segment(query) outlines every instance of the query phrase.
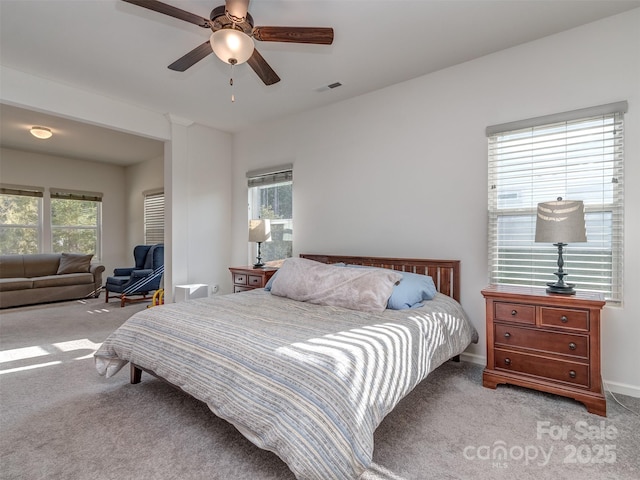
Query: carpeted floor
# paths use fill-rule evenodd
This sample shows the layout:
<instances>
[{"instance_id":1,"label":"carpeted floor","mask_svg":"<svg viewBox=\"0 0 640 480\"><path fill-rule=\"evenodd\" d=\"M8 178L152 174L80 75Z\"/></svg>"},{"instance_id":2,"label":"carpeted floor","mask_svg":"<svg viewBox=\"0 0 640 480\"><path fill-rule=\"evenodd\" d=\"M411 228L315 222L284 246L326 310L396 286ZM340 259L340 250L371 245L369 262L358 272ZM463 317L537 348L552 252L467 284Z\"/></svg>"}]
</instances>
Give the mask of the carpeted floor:
<instances>
[{"instance_id":1,"label":"carpeted floor","mask_svg":"<svg viewBox=\"0 0 640 480\"><path fill-rule=\"evenodd\" d=\"M122 308L115 302L106 306L102 298L83 302L68 302L0 311L0 414L0 479L41 479L81 480L126 479L289 480L295 478L278 456L255 447L226 422L215 417L205 406L162 382L143 374L143 383L130 386L126 369L110 380L98 376L93 365L93 352L106 336L145 304L132 305ZM595 479L628 480L640 478L640 417L623 409L608 395L608 418L588 414L582 405L568 399L515 387L501 386L495 391L481 387L481 365L448 362L429 376L384 420L375 435L374 465L360 480L485 479ZM640 412L640 399L617 396L628 407Z\"/></svg>"}]
</instances>

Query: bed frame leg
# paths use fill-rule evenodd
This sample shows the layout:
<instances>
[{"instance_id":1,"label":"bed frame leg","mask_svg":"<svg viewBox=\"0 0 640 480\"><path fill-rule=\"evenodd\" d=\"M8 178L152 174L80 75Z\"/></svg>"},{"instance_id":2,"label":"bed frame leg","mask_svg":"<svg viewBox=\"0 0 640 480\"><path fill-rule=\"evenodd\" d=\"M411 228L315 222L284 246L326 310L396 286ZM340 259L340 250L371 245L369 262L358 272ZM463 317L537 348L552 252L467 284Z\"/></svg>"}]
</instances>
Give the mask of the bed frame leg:
<instances>
[{"instance_id":1,"label":"bed frame leg","mask_svg":"<svg viewBox=\"0 0 640 480\"><path fill-rule=\"evenodd\" d=\"M450 359L455 362L460 362L460 355L457 355L453 357Z\"/></svg>"},{"instance_id":2,"label":"bed frame leg","mask_svg":"<svg viewBox=\"0 0 640 480\"><path fill-rule=\"evenodd\" d=\"M130 383L133 384L137 384L141 382L141 378L142 370L134 365L135 364L131 364L130 367Z\"/></svg>"}]
</instances>

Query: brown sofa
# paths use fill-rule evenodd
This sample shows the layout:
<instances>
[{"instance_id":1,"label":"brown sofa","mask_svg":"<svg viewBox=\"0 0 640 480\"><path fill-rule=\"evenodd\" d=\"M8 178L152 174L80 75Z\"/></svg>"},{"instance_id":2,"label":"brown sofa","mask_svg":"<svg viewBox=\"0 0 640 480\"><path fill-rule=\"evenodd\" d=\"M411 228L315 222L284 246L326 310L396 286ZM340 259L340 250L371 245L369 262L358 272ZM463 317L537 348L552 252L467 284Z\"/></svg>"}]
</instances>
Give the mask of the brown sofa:
<instances>
[{"instance_id":1,"label":"brown sofa","mask_svg":"<svg viewBox=\"0 0 640 480\"><path fill-rule=\"evenodd\" d=\"M55 254L0 255L0 308L83 298L91 296L95 297L99 295L102 284L102 274L105 269L104 265L91 263L92 255L63 253Z\"/></svg>"}]
</instances>

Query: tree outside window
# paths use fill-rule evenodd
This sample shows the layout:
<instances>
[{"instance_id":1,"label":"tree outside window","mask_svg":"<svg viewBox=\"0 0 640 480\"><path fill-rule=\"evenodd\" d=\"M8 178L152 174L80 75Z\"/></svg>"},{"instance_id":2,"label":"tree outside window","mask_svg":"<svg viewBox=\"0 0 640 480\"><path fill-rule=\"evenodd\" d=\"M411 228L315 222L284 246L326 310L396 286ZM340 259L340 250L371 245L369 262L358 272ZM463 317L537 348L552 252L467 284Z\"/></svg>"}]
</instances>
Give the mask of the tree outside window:
<instances>
[{"instance_id":1,"label":"tree outside window","mask_svg":"<svg viewBox=\"0 0 640 480\"><path fill-rule=\"evenodd\" d=\"M51 205L52 250L54 253L73 252L98 255L98 229L100 213L100 202L86 200L58 199L52 198Z\"/></svg>"},{"instance_id":2,"label":"tree outside window","mask_svg":"<svg viewBox=\"0 0 640 480\"><path fill-rule=\"evenodd\" d=\"M34 196L7 194L0 194L0 254L31 254L40 252L40 216L42 201L41 196Z\"/></svg>"}]
</instances>

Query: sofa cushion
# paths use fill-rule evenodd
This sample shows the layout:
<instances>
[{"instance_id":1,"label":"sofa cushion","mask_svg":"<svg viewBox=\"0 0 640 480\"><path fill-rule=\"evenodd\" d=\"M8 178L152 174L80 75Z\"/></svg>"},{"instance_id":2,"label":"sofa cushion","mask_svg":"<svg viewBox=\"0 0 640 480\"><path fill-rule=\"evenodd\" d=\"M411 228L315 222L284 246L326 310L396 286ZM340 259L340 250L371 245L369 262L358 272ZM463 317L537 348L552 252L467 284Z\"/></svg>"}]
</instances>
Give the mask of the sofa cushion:
<instances>
[{"instance_id":1,"label":"sofa cushion","mask_svg":"<svg viewBox=\"0 0 640 480\"><path fill-rule=\"evenodd\" d=\"M84 284L90 284L94 282L93 274L89 273L72 273L74 274L54 275L33 278L33 288L68 286Z\"/></svg>"},{"instance_id":2,"label":"sofa cushion","mask_svg":"<svg viewBox=\"0 0 640 480\"><path fill-rule=\"evenodd\" d=\"M19 290L30 289L33 287L33 280L26 278L0 278L0 292Z\"/></svg>"},{"instance_id":3,"label":"sofa cushion","mask_svg":"<svg viewBox=\"0 0 640 480\"><path fill-rule=\"evenodd\" d=\"M58 269L60 258L60 254L30 254L28 255L23 255L24 265L24 277L30 278L56 274Z\"/></svg>"},{"instance_id":4,"label":"sofa cushion","mask_svg":"<svg viewBox=\"0 0 640 480\"><path fill-rule=\"evenodd\" d=\"M62 253L57 271L57 275L75 273L87 273L90 269L90 265L93 254L82 254Z\"/></svg>"},{"instance_id":5,"label":"sofa cushion","mask_svg":"<svg viewBox=\"0 0 640 480\"><path fill-rule=\"evenodd\" d=\"M0 258L0 278L4 278L11 279L25 277L23 255L2 255Z\"/></svg>"}]
</instances>

